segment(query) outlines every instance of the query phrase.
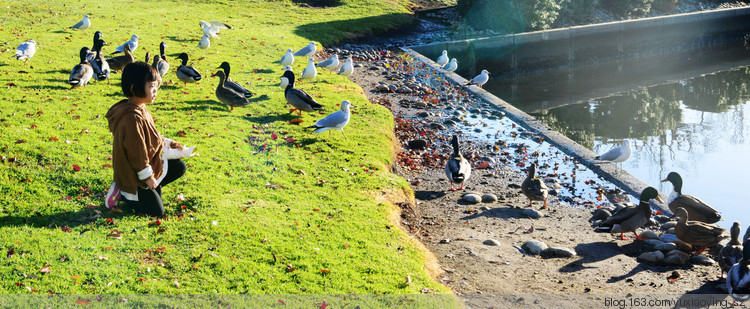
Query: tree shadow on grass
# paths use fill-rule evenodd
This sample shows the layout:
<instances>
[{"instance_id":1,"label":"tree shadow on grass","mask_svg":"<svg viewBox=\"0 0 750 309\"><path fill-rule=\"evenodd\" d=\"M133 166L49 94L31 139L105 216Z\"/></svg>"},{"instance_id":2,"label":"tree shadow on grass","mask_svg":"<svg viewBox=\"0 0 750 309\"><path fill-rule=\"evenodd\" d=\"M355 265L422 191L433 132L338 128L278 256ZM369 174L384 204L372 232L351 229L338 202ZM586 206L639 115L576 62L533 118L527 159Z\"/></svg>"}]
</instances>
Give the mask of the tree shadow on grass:
<instances>
[{"instance_id":1,"label":"tree shadow on grass","mask_svg":"<svg viewBox=\"0 0 750 309\"><path fill-rule=\"evenodd\" d=\"M416 20L412 14L400 13L391 14L354 19L326 22L306 24L299 26L294 30L294 34L307 38L313 41L318 41L325 45L338 43L339 38L348 38L361 37L370 34L382 33L396 29L397 26L402 26L410 23Z\"/></svg>"}]
</instances>

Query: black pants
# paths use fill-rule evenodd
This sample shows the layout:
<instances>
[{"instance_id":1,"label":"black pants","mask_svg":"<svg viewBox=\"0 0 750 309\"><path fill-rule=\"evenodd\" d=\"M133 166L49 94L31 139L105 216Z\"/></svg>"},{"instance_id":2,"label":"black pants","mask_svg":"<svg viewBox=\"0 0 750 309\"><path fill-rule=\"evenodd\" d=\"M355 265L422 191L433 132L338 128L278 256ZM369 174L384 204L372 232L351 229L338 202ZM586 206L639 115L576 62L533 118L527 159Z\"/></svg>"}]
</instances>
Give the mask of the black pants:
<instances>
[{"instance_id":1,"label":"black pants","mask_svg":"<svg viewBox=\"0 0 750 309\"><path fill-rule=\"evenodd\" d=\"M186 171L186 164L181 160L175 159L165 162L168 164L167 173L158 186L153 190L146 188L138 188L138 197L139 201L133 201L129 200L123 196L122 200L125 202L125 206L134 210L135 212L152 216L164 216L164 207L161 195L161 188L163 187L184 175Z\"/></svg>"}]
</instances>

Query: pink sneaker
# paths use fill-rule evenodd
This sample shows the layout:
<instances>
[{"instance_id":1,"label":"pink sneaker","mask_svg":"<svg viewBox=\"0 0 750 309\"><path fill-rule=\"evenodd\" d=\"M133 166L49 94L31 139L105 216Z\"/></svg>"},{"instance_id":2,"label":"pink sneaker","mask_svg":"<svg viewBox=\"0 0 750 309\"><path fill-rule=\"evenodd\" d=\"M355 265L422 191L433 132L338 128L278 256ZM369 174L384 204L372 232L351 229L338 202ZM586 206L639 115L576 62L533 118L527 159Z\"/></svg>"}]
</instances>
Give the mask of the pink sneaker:
<instances>
[{"instance_id":1,"label":"pink sneaker","mask_svg":"<svg viewBox=\"0 0 750 309\"><path fill-rule=\"evenodd\" d=\"M105 206L109 209L113 209L117 204L117 203L120 199L120 193L121 191L114 181L113 181L106 195L106 197Z\"/></svg>"}]
</instances>

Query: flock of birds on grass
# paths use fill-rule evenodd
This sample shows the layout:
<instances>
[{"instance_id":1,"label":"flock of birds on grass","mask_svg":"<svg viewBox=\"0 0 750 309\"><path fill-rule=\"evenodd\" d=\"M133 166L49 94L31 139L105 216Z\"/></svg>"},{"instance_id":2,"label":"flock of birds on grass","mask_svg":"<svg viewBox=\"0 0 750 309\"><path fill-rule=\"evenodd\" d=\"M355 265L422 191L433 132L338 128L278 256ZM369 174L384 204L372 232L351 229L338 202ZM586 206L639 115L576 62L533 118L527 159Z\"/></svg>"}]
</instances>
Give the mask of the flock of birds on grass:
<instances>
[{"instance_id":1,"label":"flock of birds on grass","mask_svg":"<svg viewBox=\"0 0 750 309\"><path fill-rule=\"evenodd\" d=\"M79 63L75 65L71 71L68 83L72 88L85 87L92 79L109 83L110 73L120 71L129 64L137 61L133 53L138 47L140 38L134 34L130 40L117 47L110 58L105 58L101 48L108 44L103 40L101 31L95 31L92 48L84 47L79 50ZM340 65L337 54L316 64L313 57L317 50L315 42L311 42L306 46L295 53L289 48L279 63L285 66L281 82L287 104L295 107L289 111L308 112L323 112L323 106L304 90L295 87L295 75L291 67L295 56L308 57L308 63L301 75L301 80L312 80L317 77L317 67L334 70ZM215 93L217 99L230 107L230 112L236 107L247 106L255 94L230 78L231 67L228 62L222 62L217 72L210 77L218 77L219 81ZM343 129L349 122L351 115L351 102L344 99L339 110L319 120L314 125L307 127L315 132L321 132L332 129L340 130L344 136ZM183 51L176 58L181 61L175 72L176 77L187 87L187 83L196 83L203 78L202 74L188 63L190 57ZM225 23L216 21L206 22L200 20L199 24L204 34L199 43L199 48L206 49L210 47L210 40L218 37L220 29L234 29ZM151 58L150 53L146 53L145 62L151 64L159 73L162 78L170 71L170 65L165 52L167 45L161 41L159 54ZM33 40L28 40L17 47L14 57L19 60L23 60L26 65L35 54L37 43ZM347 77L352 75L354 71L353 59L349 56L338 71L338 74ZM90 28L92 24L89 15L84 15L83 20L68 28L82 30Z\"/></svg>"}]
</instances>

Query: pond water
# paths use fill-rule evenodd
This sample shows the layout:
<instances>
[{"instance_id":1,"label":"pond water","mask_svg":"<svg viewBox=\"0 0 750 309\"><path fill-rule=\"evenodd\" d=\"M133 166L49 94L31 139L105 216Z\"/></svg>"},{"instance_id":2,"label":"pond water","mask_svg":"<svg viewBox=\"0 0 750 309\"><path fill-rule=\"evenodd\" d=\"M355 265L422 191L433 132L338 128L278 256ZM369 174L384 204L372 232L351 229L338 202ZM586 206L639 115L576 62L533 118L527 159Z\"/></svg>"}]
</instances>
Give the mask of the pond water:
<instances>
[{"instance_id":1,"label":"pond water","mask_svg":"<svg viewBox=\"0 0 750 309\"><path fill-rule=\"evenodd\" d=\"M659 182L671 171L678 171L684 179L683 193L696 196L721 211L724 220L718 224L728 229L734 221L739 221L745 230L750 224L750 212L745 210L744 189L750 185L750 139L750 109L750 57L744 47L706 53L685 59L622 63L574 71L556 72L516 79L494 81L484 86L487 90L597 153L603 153L626 138L630 138L635 149L630 159L621 165L626 171L666 194L672 193L672 184Z\"/></svg>"}]
</instances>

